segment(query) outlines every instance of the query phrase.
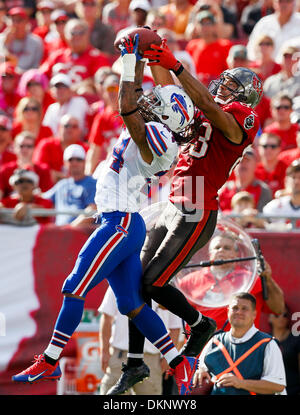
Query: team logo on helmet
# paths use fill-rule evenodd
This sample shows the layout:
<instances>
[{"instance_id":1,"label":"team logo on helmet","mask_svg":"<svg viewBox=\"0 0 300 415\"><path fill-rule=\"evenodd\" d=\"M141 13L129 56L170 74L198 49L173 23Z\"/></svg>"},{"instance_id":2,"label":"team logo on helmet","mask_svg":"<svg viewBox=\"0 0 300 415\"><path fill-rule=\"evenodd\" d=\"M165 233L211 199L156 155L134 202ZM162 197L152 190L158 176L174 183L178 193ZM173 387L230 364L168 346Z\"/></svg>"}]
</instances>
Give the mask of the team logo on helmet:
<instances>
[{"instance_id":1,"label":"team logo on helmet","mask_svg":"<svg viewBox=\"0 0 300 415\"><path fill-rule=\"evenodd\" d=\"M175 102L175 104L171 106L174 112L179 112L181 115L180 126L182 126L186 120L188 122L190 119L189 114L188 116L187 106L186 102L183 96L175 93L174 92L171 96L171 103Z\"/></svg>"},{"instance_id":2,"label":"team logo on helmet","mask_svg":"<svg viewBox=\"0 0 300 415\"><path fill-rule=\"evenodd\" d=\"M262 83L256 76L254 76L252 82L253 87L258 94L259 94L259 98L261 96L263 92L263 88Z\"/></svg>"},{"instance_id":3,"label":"team logo on helmet","mask_svg":"<svg viewBox=\"0 0 300 415\"><path fill-rule=\"evenodd\" d=\"M244 123L244 128L248 130L252 128L254 126L255 120L254 116L255 115L251 114L245 118Z\"/></svg>"}]
</instances>

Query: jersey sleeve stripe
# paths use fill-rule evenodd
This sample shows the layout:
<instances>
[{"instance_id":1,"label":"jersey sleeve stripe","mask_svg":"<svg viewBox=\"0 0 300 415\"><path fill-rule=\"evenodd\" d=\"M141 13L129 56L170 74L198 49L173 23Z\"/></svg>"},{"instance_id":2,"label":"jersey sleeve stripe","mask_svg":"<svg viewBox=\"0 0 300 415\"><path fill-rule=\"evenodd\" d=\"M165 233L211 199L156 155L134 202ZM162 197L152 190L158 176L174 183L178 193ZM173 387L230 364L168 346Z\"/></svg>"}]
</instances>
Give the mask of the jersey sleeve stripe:
<instances>
[{"instance_id":1,"label":"jersey sleeve stripe","mask_svg":"<svg viewBox=\"0 0 300 415\"><path fill-rule=\"evenodd\" d=\"M153 150L159 157L162 156L162 152L160 150L153 137L152 136L150 129L146 125L146 133L147 139L150 145Z\"/></svg>"},{"instance_id":2,"label":"jersey sleeve stripe","mask_svg":"<svg viewBox=\"0 0 300 415\"><path fill-rule=\"evenodd\" d=\"M166 152L167 150L167 146L162 136L159 131L155 126L151 126L150 128L151 128L155 136L155 137L163 152Z\"/></svg>"}]
</instances>

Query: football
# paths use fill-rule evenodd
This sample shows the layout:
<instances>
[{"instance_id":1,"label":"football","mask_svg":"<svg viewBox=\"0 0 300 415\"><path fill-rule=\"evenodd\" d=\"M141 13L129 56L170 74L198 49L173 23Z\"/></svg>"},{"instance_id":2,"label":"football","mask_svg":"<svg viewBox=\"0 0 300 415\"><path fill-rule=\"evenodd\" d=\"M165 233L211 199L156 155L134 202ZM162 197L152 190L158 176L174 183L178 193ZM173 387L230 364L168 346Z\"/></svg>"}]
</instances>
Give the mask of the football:
<instances>
[{"instance_id":1,"label":"football","mask_svg":"<svg viewBox=\"0 0 300 415\"><path fill-rule=\"evenodd\" d=\"M122 33L118 36L117 37L114 42L114 47L119 51L119 47L121 43L122 38L129 36L133 39L136 34L139 34L139 43L138 50L141 55L147 50L149 50L151 44L153 44L160 45L162 40L160 36L154 31L143 27L137 27L135 28L130 28L127 30L122 31Z\"/></svg>"},{"instance_id":2,"label":"football","mask_svg":"<svg viewBox=\"0 0 300 415\"><path fill-rule=\"evenodd\" d=\"M213 387L213 383L210 381L204 380L201 386L200 385L193 387L190 394L193 395L210 395L211 391Z\"/></svg>"}]
</instances>

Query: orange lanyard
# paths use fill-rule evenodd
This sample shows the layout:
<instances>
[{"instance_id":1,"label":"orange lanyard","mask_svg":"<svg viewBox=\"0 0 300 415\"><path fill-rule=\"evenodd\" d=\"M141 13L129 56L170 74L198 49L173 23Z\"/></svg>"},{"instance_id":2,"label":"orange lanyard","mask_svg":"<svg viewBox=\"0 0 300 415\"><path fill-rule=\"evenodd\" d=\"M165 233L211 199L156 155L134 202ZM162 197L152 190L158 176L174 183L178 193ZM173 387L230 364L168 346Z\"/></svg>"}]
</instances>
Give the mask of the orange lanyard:
<instances>
[{"instance_id":1,"label":"orange lanyard","mask_svg":"<svg viewBox=\"0 0 300 415\"><path fill-rule=\"evenodd\" d=\"M234 362L233 361L227 350L223 344L217 339L212 340L222 352L229 365L229 367L222 372L217 375L216 378L218 379L224 374L233 371L238 378L240 379L244 379L237 367L240 363L244 360L262 344L270 341L272 339L268 338L266 338L261 340L255 344L247 351ZM256 393L252 392L249 393L252 395L256 395Z\"/></svg>"}]
</instances>

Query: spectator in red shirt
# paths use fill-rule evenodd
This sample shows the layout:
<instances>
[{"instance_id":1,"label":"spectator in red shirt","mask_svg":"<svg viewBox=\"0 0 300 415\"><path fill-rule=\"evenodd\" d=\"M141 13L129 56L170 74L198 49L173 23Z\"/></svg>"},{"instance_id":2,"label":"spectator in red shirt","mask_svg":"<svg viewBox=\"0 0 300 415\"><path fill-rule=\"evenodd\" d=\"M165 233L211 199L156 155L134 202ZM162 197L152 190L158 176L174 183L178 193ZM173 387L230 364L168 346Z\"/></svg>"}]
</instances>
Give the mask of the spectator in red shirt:
<instances>
[{"instance_id":1,"label":"spectator in red shirt","mask_svg":"<svg viewBox=\"0 0 300 415\"><path fill-rule=\"evenodd\" d=\"M248 149L245 154L242 160L234 170L235 175L235 179L227 181L219 192L219 196L220 208L222 211L231 209L231 200L234 194L242 190L246 191L253 195L255 200L255 207L258 211L262 211L262 209L272 198L272 192L268 185L262 181L255 178L256 162L256 157L253 150Z\"/></svg>"},{"instance_id":2,"label":"spectator in red shirt","mask_svg":"<svg viewBox=\"0 0 300 415\"><path fill-rule=\"evenodd\" d=\"M246 46L239 44L231 46L227 59L228 68L231 69L238 67L246 67L252 69L252 62L248 60L248 55ZM270 99L263 95L258 105L256 106L255 111L258 114L261 128L273 121L272 120L272 117L270 105Z\"/></svg>"},{"instance_id":3,"label":"spectator in red shirt","mask_svg":"<svg viewBox=\"0 0 300 415\"><path fill-rule=\"evenodd\" d=\"M283 151L279 154L278 159L282 161L287 167L295 160L300 159L300 133L298 132L296 141L297 143L297 147L292 149Z\"/></svg>"},{"instance_id":4,"label":"spectator in red shirt","mask_svg":"<svg viewBox=\"0 0 300 415\"><path fill-rule=\"evenodd\" d=\"M274 42L271 36L261 34L263 35L259 36L255 44L256 60L251 63L251 67L258 75L262 81L271 76L276 74L276 73L280 72L281 68L280 64L276 63L273 57L274 49Z\"/></svg>"},{"instance_id":5,"label":"spectator in red shirt","mask_svg":"<svg viewBox=\"0 0 300 415\"><path fill-rule=\"evenodd\" d=\"M6 116L1 114L0 115L0 167L9 162L16 160L16 156L12 149L10 147L12 140L11 134L12 126L11 120Z\"/></svg>"},{"instance_id":6,"label":"spectator in red shirt","mask_svg":"<svg viewBox=\"0 0 300 415\"><path fill-rule=\"evenodd\" d=\"M51 104L55 102L54 98L53 98L48 89L49 83L48 78L37 69L30 69L23 74L20 79L17 92L22 97L26 96L34 98L41 104L42 108L42 115L43 117L47 109Z\"/></svg>"},{"instance_id":7,"label":"spectator in red shirt","mask_svg":"<svg viewBox=\"0 0 300 415\"><path fill-rule=\"evenodd\" d=\"M255 208L255 201L253 195L245 191L241 191L232 196L231 203L232 211L228 213L235 213L241 215L232 219L243 228L260 228L265 229L265 220L257 217L258 212Z\"/></svg>"},{"instance_id":8,"label":"spectator in red shirt","mask_svg":"<svg viewBox=\"0 0 300 415\"><path fill-rule=\"evenodd\" d=\"M258 179L264 181L268 185L272 192L273 198L277 190L284 188L285 174L287 166L284 162L278 159L281 150L281 140L279 136L273 133L264 133L259 137L258 144L258 152L260 160L257 164L255 172L255 177Z\"/></svg>"},{"instance_id":9,"label":"spectator in red shirt","mask_svg":"<svg viewBox=\"0 0 300 415\"><path fill-rule=\"evenodd\" d=\"M42 63L47 59L50 54L59 50L65 50L68 46L65 36L65 32L64 31L66 23L70 19L68 15L65 10L56 9L52 12L51 17L51 23L50 30L44 41L44 54L42 59Z\"/></svg>"},{"instance_id":10,"label":"spectator in red shirt","mask_svg":"<svg viewBox=\"0 0 300 415\"><path fill-rule=\"evenodd\" d=\"M90 147L87 154L86 169L86 174L90 175L93 174L99 162L104 161L118 138L123 123L122 119L119 115L118 99L119 83L119 76L112 74L105 79L103 86L103 98L105 105L104 109L95 116L88 139Z\"/></svg>"},{"instance_id":11,"label":"spectator in red shirt","mask_svg":"<svg viewBox=\"0 0 300 415\"><path fill-rule=\"evenodd\" d=\"M33 31L34 34L38 36L44 41L45 38L49 32L51 23L51 14L55 8L55 7L54 3L48 0L41 0L37 5L37 9L36 16L37 26Z\"/></svg>"},{"instance_id":12,"label":"spectator in red shirt","mask_svg":"<svg viewBox=\"0 0 300 415\"><path fill-rule=\"evenodd\" d=\"M284 93L277 95L271 99L271 108L273 120L275 120L271 124L264 128L263 132L273 133L281 137L281 150L286 150L298 147L297 146L296 139L299 128L298 123L291 123L291 117L293 102L292 98L288 95Z\"/></svg>"},{"instance_id":13,"label":"spectator in red shirt","mask_svg":"<svg viewBox=\"0 0 300 415\"><path fill-rule=\"evenodd\" d=\"M25 131L16 136L14 143L14 149L17 159L6 164L0 168L0 198L9 196L13 190L9 182L9 180L15 170L19 168L33 171L39 176L39 187L42 192L45 192L53 186L53 182L51 178L50 170L48 166L44 164L37 164L32 162L35 143L35 137L31 134Z\"/></svg>"},{"instance_id":14,"label":"spectator in red shirt","mask_svg":"<svg viewBox=\"0 0 300 415\"><path fill-rule=\"evenodd\" d=\"M33 163L43 163L50 167L52 179L54 184L59 180L66 177L66 173L64 170L63 153L66 147L72 144L81 144L86 151L88 146L82 142L82 135L83 133L78 119L69 114L66 114L61 118L57 137L42 139L35 149L33 157Z\"/></svg>"},{"instance_id":15,"label":"spectator in red shirt","mask_svg":"<svg viewBox=\"0 0 300 415\"><path fill-rule=\"evenodd\" d=\"M232 46L231 40L218 38L217 31L217 27L214 15L208 11L202 11L196 15L196 23L199 27L199 38L193 39L188 42L186 49L189 52L193 59L195 64L197 74L200 80L207 86L212 79L216 79L219 75L221 73L228 68L227 62L226 61L230 47Z\"/></svg>"},{"instance_id":16,"label":"spectator in red shirt","mask_svg":"<svg viewBox=\"0 0 300 415\"><path fill-rule=\"evenodd\" d=\"M11 177L10 180L10 184L14 189L15 193L10 196L3 198L0 204L0 207L9 208L15 208L11 219L14 219L16 224L33 224L32 218L36 223L43 224L53 223L53 217L49 216L41 217L43 216L33 217L31 216L30 209L35 208L50 209L54 207L52 201L44 199L35 193L35 189L38 187L39 181L37 174L29 170L17 169ZM3 217L3 211L1 214L0 221L6 221Z\"/></svg>"},{"instance_id":17,"label":"spectator in red shirt","mask_svg":"<svg viewBox=\"0 0 300 415\"><path fill-rule=\"evenodd\" d=\"M15 66L10 63L6 62L0 65L0 108L8 117L13 117L14 111L16 106L21 98L19 94L16 92L19 80L19 75L16 73Z\"/></svg>"},{"instance_id":18,"label":"spectator in red shirt","mask_svg":"<svg viewBox=\"0 0 300 415\"><path fill-rule=\"evenodd\" d=\"M41 67L41 71L47 75L49 79L58 72L68 73L69 76L75 89L79 86L82 81L89 81L92 83L94 74L102 66L111 66L111 63L105 54L91 46L89 38L89 29L88 25L85 21L77 19L70 19L65 26L65 36L68 46L66 49L61 49L52 53Z\"/></svg>"},{"instance_id":19,"label":"spectator in red shirt","mask_svg":"<svg viewBox=\"0 0 300 415\"><path fill-rule=\"evenodd\" d=\"M234 292L241 291L244 285L251 276L248 269L237 263L231 263L198 270L187 275L177 281L178 285L185 293L189 292L189 299L194 300L193 305L202 313L216 320L218 329L223 329L226 331L230 329L227 319L227 306L208 307L200 304L211 303L220 304L225 303ZM264 273L267 281L268 291L268 300L264 301L262 293L261 281L258 277L250 291L256 298L257 302L257 314L255 322L257 328L261 325L259 324L262 311L267 312L281 313L284 306L284 299L282 291L272 277L272 272L270 266L266 262L266 269ZM225 232L212 238L209 245L209 260L233 259L240 256L237 241L235 236Z\"/></svg>"},{"instance_id":20,"label":"spectator in red shirt","mask_svg":"<svg viewBox=\"0 0 300 415\"><path fill-rule=\"evenodd\" d=\"M53 136L53 132L51 128L47 126L42 125L42 109L41 105L39 101L32 97L23 97L19 102L16 108L16 116L13 124L12 135L13 139L22 131L30 132L35 139L35 147L41 139L51 137Z\"/></svg>"}]
</instances>

